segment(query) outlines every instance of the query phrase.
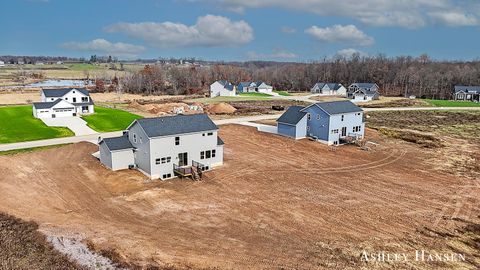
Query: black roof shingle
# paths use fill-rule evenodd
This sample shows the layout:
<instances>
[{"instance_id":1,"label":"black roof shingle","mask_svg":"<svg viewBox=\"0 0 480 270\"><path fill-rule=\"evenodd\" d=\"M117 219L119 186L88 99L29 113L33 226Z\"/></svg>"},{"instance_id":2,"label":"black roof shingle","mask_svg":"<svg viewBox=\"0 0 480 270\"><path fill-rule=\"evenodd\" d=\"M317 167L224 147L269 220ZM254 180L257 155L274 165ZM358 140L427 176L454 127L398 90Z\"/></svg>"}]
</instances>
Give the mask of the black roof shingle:
<instances>
[{"instance_id":1,"label":"black roof shingle","mask_svg":"<svg viewBox=\"0 0 480 270\"><path fill-rule=\"evenodd\" d=\"M105 143L110 151L124 150L129 149L133 149L134 147L129 140L128 137L124 135L125 136L109 138L104 138L101 142Z\"/></svg>"},{"instance_id":2,"label":"black roof shingle","mask_svg":"<svg viewBox=\"0 0 480 270\"><path fill-rule=\"evenodd\" d=\"M293 125L295 125L304 117L306 113L301 111L305 107L301 106L290 106L285 113L283 113L281 117L277 119L277 122L282 123Z\"/></svg>"},{"instance_id":3,"label":"black roof shingle","mask_svg":"<svg viewBox=\"0 0 480 270\"><path fill-rule=\"evenodd\" d=\"M205 114L196 114L194 115L182 115L168 116L152 118L144 118L135 120L144 130L146 132L147 136L151 138L165 136L190 133L207 131L218 130L218 128L209 117Z\"/></svg>"}]
</instances>

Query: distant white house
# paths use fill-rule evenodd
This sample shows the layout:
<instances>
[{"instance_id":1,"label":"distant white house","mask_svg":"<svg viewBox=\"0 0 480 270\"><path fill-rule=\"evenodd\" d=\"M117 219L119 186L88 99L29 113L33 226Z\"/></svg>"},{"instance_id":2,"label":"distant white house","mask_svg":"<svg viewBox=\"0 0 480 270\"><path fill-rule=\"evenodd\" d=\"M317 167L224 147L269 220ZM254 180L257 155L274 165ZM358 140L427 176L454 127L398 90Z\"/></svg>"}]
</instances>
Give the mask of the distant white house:
<instances>
[{"instance_id":1,"label":"distant white house","mask_svg":"<svg viewBox=\"0 0 480 270\"><path fill-rule=\"evenodd\" d=\"M335 95L346 96L347 92L347 90L342 84L336 83L327 83L317 82L311 89L311 93L325 95Z\"/></svg>"},{"instance_id":2,"label":"distant white house","mask_svg":"<svg viewBox=\"0 0 480 270\"><path fill-rule=\"evenodd\" d=\"M379 86L375 83L354 83L349 86L347 93L347 97L353 100L351 101L353 102L365 102L379 99L380 94L379 93Z\"/></svg>"},{"instance_id":3,"label":"distant white house","mask_svg":"<svg viewBox=\"0 0 480 270\"><path fill-rule=\"evenodd\" d=\"M45 63L39 61L35 62L35 65L45 65L43 64Z\"/></svg>"},{"instance_id":4,"label":"distant white house","mask_svg":"<svg viewBox=\"0 0 480 270\"><path fill-rule=\"evenodd\" d=\"M454 87L454 98L455 100L464 101L469 101L480 102L480 86L463 86L457 85L455 86Z\"/></svg>"},{"instance_id":5,"label":"distant white house","mask_svg":"<svg viewBox=\"0 0 480 270\"><path fill-rule=\"evenodd\" d=\"M41 102L37 102L33 103L33 115L37 118L51 118L70 117L94 113L94 104L89 93L86 89L67 88L69 89L44 89L41 93Z\"/></svg>"},{"instance_id":6,"label":"distant white house","mask_svg":"<svg viewBox=\"0 0 480 270\"><path fill-rule=\"evenodd\" d=\"M242 93L251 92L268 93L272 93L273 91L273 87L269 85L264 82L258 81L260 82L241 82L237 87L239 92Z\"/></svg>"},{"instance_id":7,"label":"distant white house","mask_svg":"<svg viewBox=\"0 0 480 270\"><path fill-rule=\"evenodd\" d=\"M0 67L5 67L5 65L4 61L0 61Z\"/></svg>"},{"instance_id":8,"label":"distant white house","mask_svg":"<svg viewBox=\"0 0 480 270\"><path fill-rule=\"evenodd\" d=\"M236 88L234 85L227 81L223 80L219 80L210 85L210 95L211 97L224 96L236 96Z\"/></svg>"}]
</instances>

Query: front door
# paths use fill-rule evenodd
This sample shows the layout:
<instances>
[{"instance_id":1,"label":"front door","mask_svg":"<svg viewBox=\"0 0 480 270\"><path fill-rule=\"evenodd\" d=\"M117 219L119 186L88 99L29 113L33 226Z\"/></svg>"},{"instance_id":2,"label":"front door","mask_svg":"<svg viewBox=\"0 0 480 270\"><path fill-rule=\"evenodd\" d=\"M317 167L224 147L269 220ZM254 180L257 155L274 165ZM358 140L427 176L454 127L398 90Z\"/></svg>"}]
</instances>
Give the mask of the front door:
<instances>
[{"instance_id":1,"label":"front door","mask_svg":"<svg viewBox=\"0 0 480 270\"><path fill-rule=\"evenodd\" d=\"M179 164L177 165L182 166L187 166L188 164L188 153L186 152L184 153L180 153L178 154Z\"/></svg>"},{"instance_id":2,"label":"front door","mask_svg":"<svg viewBox=\"0 0 480 270\"><path fill-rule=\"evenodd\" d=\"M347 127L342 127L341 134L342 137L345 137L347 134L346 135L347 131Z\"/></svg>"}]
</instances>

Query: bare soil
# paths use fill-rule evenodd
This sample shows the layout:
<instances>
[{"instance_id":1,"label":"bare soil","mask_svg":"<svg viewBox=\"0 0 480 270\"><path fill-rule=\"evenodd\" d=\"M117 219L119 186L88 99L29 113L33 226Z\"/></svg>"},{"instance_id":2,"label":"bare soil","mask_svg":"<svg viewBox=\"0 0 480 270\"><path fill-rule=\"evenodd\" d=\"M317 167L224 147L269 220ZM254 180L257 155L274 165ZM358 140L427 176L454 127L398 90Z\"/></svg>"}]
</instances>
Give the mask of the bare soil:
<instances>
[{"instance_id":1,"label":"bare soil","mask_svg":"<svg viewBox=\"0 0 480 270\"><path fill-rule=\"evenodd\" d=\"M37 221L45 232L81 232L99 250L113 250L121 260L141 265L173 266L177 268L264 269L395 269L415 268L428 269L478 269L480 263L478 243L480 218L480 185L478 179L460 177L436 170L435 165L427 162L434 150L421 148L414 144L390 139L371 130L367 132L368 139L380 144L372 151L364 151L352 146L338 147L336 151L322 144L306 140L296 141L275 135L257 132L254 128L235 125L221 126L220 135L225 142L225 165L205 174L204 181L198 182L185 180L149 181L138 171L113 172L105 168L90 154L99 148L87 142L33 153L0 157L0 189L2 193L0 209L20 217ZM386 251L413 254L417 248L433 252L458 252L466 254L466 262L416 262L365 263L360 260L362 251L375 252Z\"/></svg>"}]
</instances>

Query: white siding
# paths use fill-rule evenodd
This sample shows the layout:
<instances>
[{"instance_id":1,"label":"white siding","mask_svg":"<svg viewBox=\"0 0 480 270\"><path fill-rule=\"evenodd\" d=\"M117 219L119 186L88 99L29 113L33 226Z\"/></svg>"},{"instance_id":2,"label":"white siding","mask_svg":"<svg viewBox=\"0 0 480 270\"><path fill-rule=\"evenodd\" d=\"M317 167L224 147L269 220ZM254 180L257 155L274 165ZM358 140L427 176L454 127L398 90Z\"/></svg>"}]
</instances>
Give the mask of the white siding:
<instances>
[{"instance_id":1,"label":"white siding","mask_svg":"<svg viewBox=\"0 0 480 270\"><path fill-rule=\"evenodd\" d=\"M130 165L134 165L135 163L133 150L131 149L128 149L124 150L111 152L112 164L112 170L119 170L128 169Z\"/></svg>"}]
</instances>

